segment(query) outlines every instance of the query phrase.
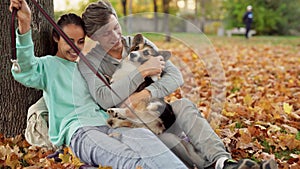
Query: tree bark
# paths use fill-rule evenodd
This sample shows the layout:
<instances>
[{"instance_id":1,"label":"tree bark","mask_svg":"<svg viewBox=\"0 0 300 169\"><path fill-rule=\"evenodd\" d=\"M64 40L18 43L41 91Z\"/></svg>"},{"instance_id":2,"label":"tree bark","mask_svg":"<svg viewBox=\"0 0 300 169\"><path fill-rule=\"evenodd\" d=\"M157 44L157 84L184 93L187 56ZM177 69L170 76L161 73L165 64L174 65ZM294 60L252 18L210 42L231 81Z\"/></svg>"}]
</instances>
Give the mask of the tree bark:
<instances>
[{"instance_id":1,"label":"tree bark","mask_svg":"<svg viewBox=\"0 0 300 169\"><path fill-rule=\"evenodd\" d=\"M132 33L132 5L133 1L132 3L133 0L129 0L129 13L128 11L129 16L126 17L126 21L127 31L128 33Z\"/></svg>"},{"instance_id":2,"label":"tree bark","mask_svg":"<svg viewBox=\"0 0 300 169\"><path fill-rule=\"evenodd\" d=\"M158 30L158 12L157 14L158 10L157 1L155 0L153 0L153 4L154 14L154 32L157 32Z\"/></svg>"},{"instance_id":3,"label":"tree bark","mask_svg":"<svg viewBox=\"0 0 300 169\"><path fill-rule=\"evenodd\" d=\"M33 89L27 88L23 86L14 80L11 74L11 65L12 65L10 61L11 57L11 30L10 26L11 18L11 14L9 10L10 0L2 0L0 9L1 27L0 34L1 38L0 53L0 86L0 129L0 133L4 134L7 137L11 137L20 134L22 134L26 126L26 120L27 112L28 108L40 98L43 92ZM33 38L35 45L35 55L40 56L45 55L50 53L50 47L49 49L50 42L51 26L43 16L33 4L29 1L27 1L32 11L32 28ZM54 14L53 1L45 0L38 0L39 3L49 15L53 18Z\"/></svg>"},{"instance_id":4,"label":"tree bark","mask_svg":"<svg viewBox=\"0 0 300 169\"><path fill-rule=\"evenodd\" d=\"M171 40L171 34L169 24L169 6L170 0L163 0L163 4L164 20L164 24L165 22L164 27L165 25L164 29L166 30L164 30L166 34L165 39L166 42L170 42Z\"/></svg>"},{"instance_id":5,"label":"tree bark","mask_svg":"<svg viewBox=\"0 0 300 169\"><path fill-rule=\"evenodd\" d=\"M120 0L122 1L123 15L123 16L127 16L127 9L126 4L127 6L127 0Z\"/></svg>"},{"instance_id":6,"label":"tree bark","mask_svg":"<svg viewBox=\"0 0 300 169\"><path fill-rule=\"evenodd\" d=\"M205 15L206 11L205 10L206 2L207 4L206 0L201 0L200 3L201 7L200 5L201 9L201 17L200 21L201 19L200 24L200 29L204 34L205 32L205 26L206 22Z\"/></svg>"}]
</instances>

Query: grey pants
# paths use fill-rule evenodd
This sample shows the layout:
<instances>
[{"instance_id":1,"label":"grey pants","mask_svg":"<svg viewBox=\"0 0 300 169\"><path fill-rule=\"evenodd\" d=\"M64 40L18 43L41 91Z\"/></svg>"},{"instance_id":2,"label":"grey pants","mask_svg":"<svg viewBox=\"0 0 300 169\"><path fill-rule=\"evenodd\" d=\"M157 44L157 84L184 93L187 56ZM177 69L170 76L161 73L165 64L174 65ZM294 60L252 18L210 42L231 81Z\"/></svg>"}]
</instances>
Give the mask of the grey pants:
<instances>
[{"instance_id":1,"label":"grey pants","mask_svg":"<svg viewBox=\"0 0 300 169\"><path fill-rule=\"evenodd\" d=\"M222 141L214 131L209 124L206 119L202 117L197 108L190 100L186 99L182 99L172 102L171 105L176 117L176 121L164 134L160 135L160 139L183 161L190 167L196 165L199 169L206 168L210 166L216 162L220 157L226 157L231 158L231 156L226 150L224 145ZM188 137L191 142L186 142L178 137L184 131Z\"/></svg>"},{"instance_id":2,"label":"grey pants","mask_svg":"<svg viewBox=\"0 0 300 169\"><path fill-rule=\"evenodd\" d=\"M184 163L161 142L158 137L148 130L143 128L123 128L113 129L106 126L100 126L96 127L90 126L79 128L72 138L70 146L75 155L87 164L94 165L111 166L115 169L134 169L139 166L145 169L185 169L187 168Z\"/></svg>"},{"instance_id":3,"label":"grey pants","mask_svg":"<svg viewBox=\"0 0 300 169\"><path fill-rule=\"evenodd\" d=\"M225 148L221 140L214 132L205 118L204 119L198 111L196 106L192 102L187 99L181 99L171 103L171 105L176 117L176 121L166 132L159 136L159 137L165 144L169 148L187 165L191 167L195 164L199 169L205 168L210 166L215 163L217 159L223 156L231 158L230 154L226 152ZM80 149L80 142L79 134L72 139L71 144L73 151L76 149L78 152ZM182 132L183 131L187 134L189 138L191 143L184 141L178 137ZM91 161L92 159L86 161L90 164L94 163L98 165L97 161ZM99 139L101 138L104 133L99 133ZM87 151L89 146L87 148L83 148L83 151ZM88 132L82 136L88 136ZM87 140L90 138L90 137L82 138ZM112 132L111 130L108 132Z\"/></svg>"}]
</instances>

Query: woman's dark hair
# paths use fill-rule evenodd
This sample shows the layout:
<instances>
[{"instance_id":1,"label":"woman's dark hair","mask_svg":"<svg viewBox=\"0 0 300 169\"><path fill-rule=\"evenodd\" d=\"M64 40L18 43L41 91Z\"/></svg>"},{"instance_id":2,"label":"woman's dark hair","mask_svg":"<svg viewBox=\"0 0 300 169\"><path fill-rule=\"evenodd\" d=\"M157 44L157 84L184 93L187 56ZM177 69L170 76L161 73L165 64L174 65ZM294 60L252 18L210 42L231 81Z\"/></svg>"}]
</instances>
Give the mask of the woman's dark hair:
<instances>
[{"instance_id":1,"label":"woman's dark hair","mask_svg":"<svg viewBox=\"0 0 300 169\"><path fill-rule=\"evenodd\" d=\"M82 18L85 24L86 28L87 36L90 37L100 28L108 23L111 15L113 15L116 17L117 17L116 13L109 1L103 0L99 0L98 2L94 3L92 3L87 7L82 15Z\"/></svg>"},{"instance_id":2,"label":"woman's dark hair","mask_svg":"<svg viewBox=\"0 0 300 169\"><path fill-rule=\"evenodd\" d=\"M57 22L57 24L61 29L65 26L71 24L73 24L82 27L83 31L84 29L84 33L86 36L86 30L85 25L81 17L73 13L68 13L70 14L65 14L60 17ZM52 41L52 47L53 47L51 51L51 55L55 55L57 53L58 49L58 45L54 40L54 38L58 40L59 40L60 36L58 32L54 29L52 31L52 38L51 43Z\"/></svg>"}]
</instances>

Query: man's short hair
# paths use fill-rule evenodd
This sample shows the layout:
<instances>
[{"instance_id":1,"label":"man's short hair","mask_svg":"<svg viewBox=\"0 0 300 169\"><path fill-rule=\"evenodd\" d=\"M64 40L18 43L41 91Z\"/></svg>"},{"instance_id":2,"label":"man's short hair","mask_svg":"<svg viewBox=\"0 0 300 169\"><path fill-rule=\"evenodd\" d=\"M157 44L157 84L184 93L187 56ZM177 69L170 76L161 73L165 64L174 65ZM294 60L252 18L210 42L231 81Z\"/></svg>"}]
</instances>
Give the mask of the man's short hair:
<instances>
[{"instance_id":1,"label":"man's short hair","mask_svg":"<svg viewBox=\"0 0 300 169\"><path fill-rule=\"evenodd\" d=\"M108 23L111 15L117 16L116 12L109 1L103 0L99 0L98 2L89 4L85 10L82 15L82 18L85 24L87 35L87 36L91 37L97 30Z\"/></svg>"}]
</instances>

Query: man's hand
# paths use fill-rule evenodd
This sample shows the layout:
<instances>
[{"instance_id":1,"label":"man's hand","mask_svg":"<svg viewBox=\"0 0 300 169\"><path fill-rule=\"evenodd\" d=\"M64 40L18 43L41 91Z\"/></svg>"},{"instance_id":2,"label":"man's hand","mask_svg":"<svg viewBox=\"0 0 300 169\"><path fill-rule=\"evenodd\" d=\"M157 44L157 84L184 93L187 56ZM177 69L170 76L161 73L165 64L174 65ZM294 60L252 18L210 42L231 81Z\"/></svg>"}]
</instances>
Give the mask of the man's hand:
<instances>
[{"instance_id":1,"label":"man's hand","mask_svg":"<svg viewBox=\"0 0 300 169\"><path fill-rule=\"evenodd\" d=\"M155 75L157 75L161 73L165 66L165 62L162 56L158 56L154 57L150 57L150 59L140 66L138 68L139 71L142 75L144 77Z\"/></svg>"},{"instance_id":2,"label":"man's hand","mask_svg":"<svg viewBox=\"0 0 300 169\"><path fill-rule=\"evenodd\" d=\"M147 90L145 89L139 92L135 93L134 93L128 97L125 101L121 106L122 107L126 107L126 105L130 106L130 108L134 108L137 107L138 104L142 101L149 101L151 98L151 93ZM126 113L127 116L132 118L136 117L131 113Z\"/></svg>"},{"instance_id":3,"label":"man's hand","mask_svg":"<svg viewBox=\"0 0 300 169\"><path fill-rule=\"evenodd\" d=\"M19 33L22 34L23 34L29 31L31 26L30 27L31 21L31 12L29 7L26 1L24 0L10 0L11 3L9 8L12 13L13 8L16 8L18 10L17 15L18 22L19 26Z\"/></svg>"}]
</instances>

